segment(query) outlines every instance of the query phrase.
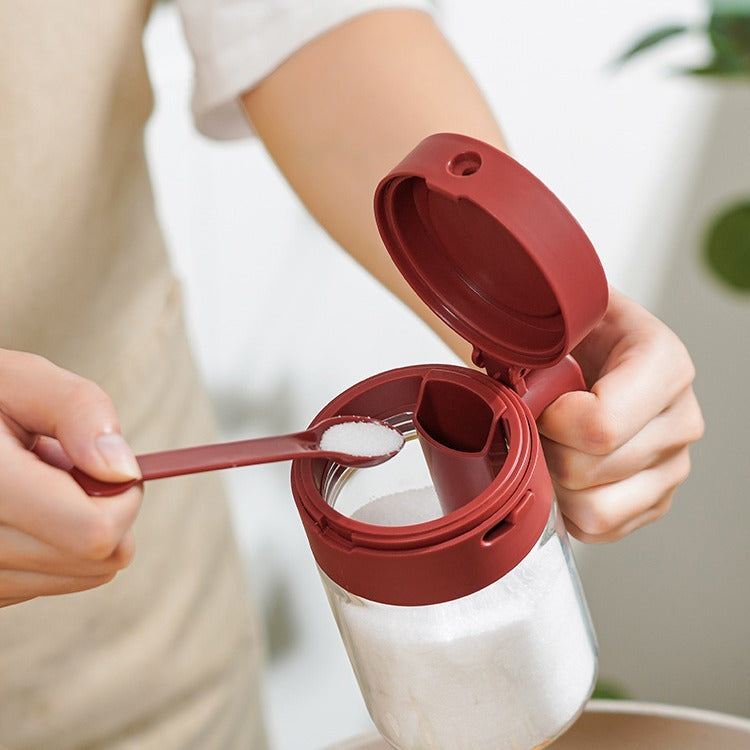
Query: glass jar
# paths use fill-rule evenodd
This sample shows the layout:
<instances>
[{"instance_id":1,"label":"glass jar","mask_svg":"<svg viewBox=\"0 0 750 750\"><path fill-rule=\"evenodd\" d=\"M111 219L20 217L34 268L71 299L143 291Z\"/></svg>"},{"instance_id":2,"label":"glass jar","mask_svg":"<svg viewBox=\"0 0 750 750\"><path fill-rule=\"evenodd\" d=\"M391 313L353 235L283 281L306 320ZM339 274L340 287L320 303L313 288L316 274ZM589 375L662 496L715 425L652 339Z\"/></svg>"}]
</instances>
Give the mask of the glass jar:
<instances>
[{"instance_id":1,"label":"glass jar","mask_svg":"<svg viewBox=\"0 0 750 750\"><path fill-rule=\"evenodd\" d=\"M545 528L531 551L510 572L481 590L453 600L420 606L399 606L373 601L346 591L320 570L328 599L370 715L384 738L399 750L493 750L542 748L567 728L581 712L592 691L596 675L596 642L562 518L554 502ZM357 520L382 526L420 524L441 517L442 511L419 453L409 414L389 420L404 431L408 443L392 465L384 465L378 472L332 468L326 479L324 497L335 509Z\"/></svg>"}]
</instances>

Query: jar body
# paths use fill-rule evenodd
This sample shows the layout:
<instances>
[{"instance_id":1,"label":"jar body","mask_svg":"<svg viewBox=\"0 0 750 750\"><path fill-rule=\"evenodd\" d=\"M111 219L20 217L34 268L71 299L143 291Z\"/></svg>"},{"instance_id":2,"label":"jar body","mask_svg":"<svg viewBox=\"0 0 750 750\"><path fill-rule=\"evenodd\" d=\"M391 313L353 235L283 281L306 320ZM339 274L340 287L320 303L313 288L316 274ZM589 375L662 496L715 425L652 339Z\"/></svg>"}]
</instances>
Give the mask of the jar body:
<instances>
[{"instance_id":1,"label":"jar body","mask_svg":"<svg viewBox=\"0 0 750 750\"><path fill-rule=\"evenodd\" d=\"M596 676L596 641L564 527L554 502L547 526L531 552L508 574L473 594L450 601L420 606L398 606L371 601L348 593L320 571L326 593L370 715L384 738L399 750L527 750L545 746L569 726L580 713L592 691Z\"/></svg>"},{"instance_id":2,"label":"jar body","mask_svg":"<svg viewBox=\"0 0 750 750\"><path fill-rule=\"evenodd\" d=\"M291 487L336 620L370 715L385 739L398 750L529 750L547 745L577 717L593 689L596 673L596 643L564 527L558 512L532 414L516 393L485 375L464 368L419 365L379 374L350 388L322 410L317 419L342 414L369 414L401 430L406 443L397 456L382 465L359 470L324 461L294 462ZM468 427L480 429L482 410L461 397L467 390L498 418L495 440L500 443L498 472L487 487L458 507L443 508L417 432L415 415L425 382L451 385L434 394L437 417L472 415ZM450 450L465 451L472 448L450 444Z\"/></svg>"}]
</instances>

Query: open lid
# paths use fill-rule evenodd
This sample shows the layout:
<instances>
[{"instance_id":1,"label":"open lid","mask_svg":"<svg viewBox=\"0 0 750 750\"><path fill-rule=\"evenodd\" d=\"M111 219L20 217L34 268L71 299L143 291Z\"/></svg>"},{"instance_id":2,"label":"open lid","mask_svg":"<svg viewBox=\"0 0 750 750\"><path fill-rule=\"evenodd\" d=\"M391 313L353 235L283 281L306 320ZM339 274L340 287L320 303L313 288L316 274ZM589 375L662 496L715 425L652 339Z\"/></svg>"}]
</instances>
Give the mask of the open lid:
<instances>
[{"instance_id":1,"label":"open lid","mask_svg":"<svg viewBox=\"0 0 750 750\"><path fill-rule=\"evenodd\" d=\"M375 214L380 234L397 268L425 303L447 324L475 346L475 362L486 367L489 374L513 384L529 370L556 365L590 331L607 309L608 285L595 250L580 226L554 194L538 179L508 155L476 139L456 134L435 134L422 141L378 186L375 196Z\"/></svg>"}]
</instances>

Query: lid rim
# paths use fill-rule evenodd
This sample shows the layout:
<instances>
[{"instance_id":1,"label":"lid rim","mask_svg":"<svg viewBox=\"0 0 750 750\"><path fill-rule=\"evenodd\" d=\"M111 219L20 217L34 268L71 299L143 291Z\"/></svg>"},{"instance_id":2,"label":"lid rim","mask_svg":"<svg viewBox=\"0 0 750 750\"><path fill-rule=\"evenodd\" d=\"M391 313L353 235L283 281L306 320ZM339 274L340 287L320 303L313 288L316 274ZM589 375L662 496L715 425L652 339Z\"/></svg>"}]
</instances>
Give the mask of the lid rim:
<instances>
[{"instance_id":1,"label":"lid rim","mask_svg":"<svg viewBox=\"0 0 750 750\"><path fill-rule=\"evenodd\" d=\"M291 474L292 492L316 562L322 571L346 591L381 603L411 606L433 604L462 597L496 581L517 565L542 532L548 518L552 502L552 490L530 409L516 393L480 372L456 365L415 365L381 373L354 385L327 404L312 421L316 422L325 416L360 411L365 403L389 403L389 411L400 410L407 396L400 388L406 388L410 405L415 406L419 381L437 368L458 372L496 390L507 403L517 423L509 456L513 464L507 485L490 485L481 495L445 517L414 526L390 527L365 524L343 515L327 504L321 492L323 460L294 460ZM524 504L522 516L510 522L502 544L483 542L485 535L509 517L530 490L535 501ZM341 535L338 530L343 526L355 529L353 534ZM385 414L375 409L371 416L387 418Z\"/></svg>"}]
</instances>

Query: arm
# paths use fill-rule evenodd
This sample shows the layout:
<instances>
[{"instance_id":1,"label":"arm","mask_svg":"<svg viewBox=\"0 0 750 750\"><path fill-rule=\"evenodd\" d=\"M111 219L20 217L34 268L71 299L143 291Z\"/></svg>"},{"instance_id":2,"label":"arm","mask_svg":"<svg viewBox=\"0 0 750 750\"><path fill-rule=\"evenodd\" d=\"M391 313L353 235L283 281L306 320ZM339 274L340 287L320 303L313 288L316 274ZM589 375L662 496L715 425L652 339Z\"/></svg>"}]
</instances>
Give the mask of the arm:
<instances>
[{"instance_id":1,"label":"arm","mask_svg":"<svg viewBox=\"0 0 750 750\"><path fill-rule=\"evenodd\" d=\"M433 328L467 362L471 347L434 316L402 279L382 244L373 218L372 195L379 180L426 135L444 131L465 133L504 149L501 132L474 82L429 17L416 11L390 10L366 14L332 30L308 44L242 98L243 108L283 173L312 214L340 245ZM626 297L613 293L605 320L575 352L589 378L592 394L567 394L548 408L539 421L559 501L571 532L585 541L609 541L665 513L675 488L688 474L687 444L701 436L702 419L692 391L693 365L675 334ZM633 406L638 416L622 417Z\"/></svg>"},{"instance_id":2,"label":"arm","mask_svg":"<svg viewBox=\"0 0 750 750\"><path fill-rule=\"evenodd\" d=\"M424 137L438 131L467 133L504 149L502 135L473 80L426 13L406 10L385 10L365 14L312 41L243 97L243 106L270 153L309 211L337 242L436 331L464 360L470 360L470 346L434 316L405 282L385 250L375 224L372 205L374 190L380 179Z\"/></svg>"}]
</instances>

